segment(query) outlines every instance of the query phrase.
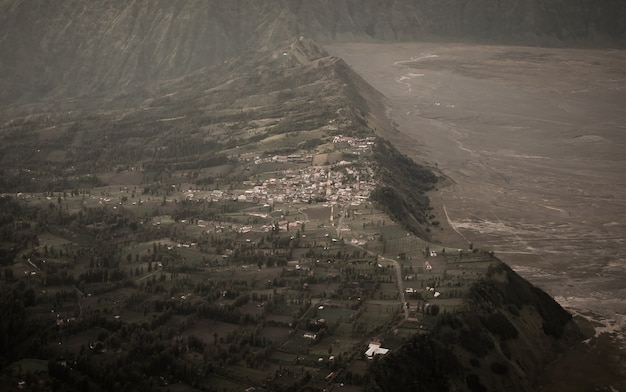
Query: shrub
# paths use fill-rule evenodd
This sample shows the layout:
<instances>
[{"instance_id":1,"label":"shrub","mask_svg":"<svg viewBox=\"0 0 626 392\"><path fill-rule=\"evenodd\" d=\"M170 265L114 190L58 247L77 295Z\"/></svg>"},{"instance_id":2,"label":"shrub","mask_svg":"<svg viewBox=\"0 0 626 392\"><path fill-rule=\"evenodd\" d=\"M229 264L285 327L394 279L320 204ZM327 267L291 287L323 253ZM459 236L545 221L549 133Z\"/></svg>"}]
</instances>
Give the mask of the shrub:
<instances>
[{"instance_id":1,"label":"shrub","mask_svg":"<svg viewBox=\"0 0 626 392\"><path fill-rule=\"evenodd\" d=\"M466 384L470 391L475 392L486 392L487 390L485 386L481 383L479 378L477 375L472 373L466 377Z\"/></svg>"},{"instance_id":2,"label":"shrub","mask_svg":"<svg viewBox=\"0 0 626 392\"><path fill-rule=\"evenodd\" d=\"M507 364L500 362L496 362L498 361L492 363L490 367L493 372L494 373L500 375L505 375L507 374L509 369Z\"/></svg>"},{"instance_id":3,"label":"shrub","mask_svg":"<svg viewBox=\"0 0 626 392\"><path fill-rule=\"evenodd\" d=\"M495 346L492 340L487 336L483 334L476 330L472 330L462 329L459 335L459 340L461 345L464 349L470 353L475 355L479 358L481 358L488 354Z\"/></svg>"},{"instance_id":4,"label":"shrub","mask_svg":"<svg viewBox=\"0 0 626 392\"><path fill-rule=\"evenodd\" d=\"M485 323L486 328L491 332L499 337L503 340L513 339L519 337L519 332L515 326L510 322L506 316L499 312L490 314Z\"/></svg>"}]
</instances>

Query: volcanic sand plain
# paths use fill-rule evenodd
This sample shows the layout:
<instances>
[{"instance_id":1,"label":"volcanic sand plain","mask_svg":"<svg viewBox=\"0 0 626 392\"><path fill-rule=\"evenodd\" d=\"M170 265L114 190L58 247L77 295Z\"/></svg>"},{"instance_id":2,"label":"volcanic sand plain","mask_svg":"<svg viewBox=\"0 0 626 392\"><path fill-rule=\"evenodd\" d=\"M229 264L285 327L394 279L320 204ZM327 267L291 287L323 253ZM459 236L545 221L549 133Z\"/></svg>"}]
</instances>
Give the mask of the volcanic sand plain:
<instances>
[{"instance_id":1,"label":"volcanic sand plain","mask_svg":"<svg viewBox=\"0 0 626 392\"><path fill-rule=\"evenodd\" d=\"M594 321L596 334L604 332L623 346L626 327L626 50L564 49L512 46L424 43L351 43L327 45L328 52L342 58L369 83L385 95L390 117L396 125L392 130L377 130L404 153L439 170L449 181L449 185L441 185L431 198L443 224L441 229L434 232L434 238L445 244L467 248L468 241L478 248L489 249L523 276L552 295L566 308Z\"/></svg>"}]
</instances>

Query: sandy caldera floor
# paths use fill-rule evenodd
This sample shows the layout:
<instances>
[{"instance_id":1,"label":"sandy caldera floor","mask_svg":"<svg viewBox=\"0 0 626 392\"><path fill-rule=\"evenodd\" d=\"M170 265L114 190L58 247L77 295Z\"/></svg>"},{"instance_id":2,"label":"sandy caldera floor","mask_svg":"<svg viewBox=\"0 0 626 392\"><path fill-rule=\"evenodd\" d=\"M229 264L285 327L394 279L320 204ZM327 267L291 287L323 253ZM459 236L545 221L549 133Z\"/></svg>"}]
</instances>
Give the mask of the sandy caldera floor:
<instances>
[{"instance_id":1,"label":"sandy caldera floor","mask_svg":"<svg viewBox=\"0 0 626 392\"><path fill-rule=\"evenodd\" d=\"M372 85L387 97L391 116L398 129L385 135L400 149L417 160L436 166L454 183L434 194L433 201L443 217L448 216L450 225L434 236L442 242L462 246L471 241L475 247L494 250L498 256L523 276L552 295L566 308L593 321L596 337L594 344L621 348L610 354L596 350L597 360L605 363L595 368L596 378L588 373L569 390L597 390L597 386L626 391L626 368L619 362L626 363L626 160L626 51L610 50L533 48L527 47L421 43L351 43L326 46L329 53L341 57ZM568 377L574 380L571 367L576 355L593 355L589 346L552 371L555 378ZM547 381L544 390L564 390L557 384Z\"/></svg>"}]
</instances>

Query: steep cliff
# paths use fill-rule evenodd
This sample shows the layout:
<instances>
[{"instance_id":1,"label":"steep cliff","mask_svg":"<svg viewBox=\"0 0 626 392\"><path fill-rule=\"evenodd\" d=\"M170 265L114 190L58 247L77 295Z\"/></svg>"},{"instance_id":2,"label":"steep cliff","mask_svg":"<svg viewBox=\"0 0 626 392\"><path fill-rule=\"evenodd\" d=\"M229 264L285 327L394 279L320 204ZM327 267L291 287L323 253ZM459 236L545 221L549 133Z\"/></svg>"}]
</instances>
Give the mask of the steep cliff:
<instances>
[{"instance_id":1,"label":"steep cliff","mask_svg":"<svg viewBox=\"0 0 626 392\"><path fill-rule=\"evenodd\" d=\"M626 2L618 0L595 1L589 0L564 1L560 0L541 1L535 0L520 1L516 0L419 0L413 1L397 0L367 1L346 0L336 2L334 7L322 7L319 2L307 2L306 6L300 1L289 2L293 11L304 24L307 30L332 40L351 39L358 37L368 37L380 40L448 39L461 40L475 40L532 45L562 45L600 43L624 44L625 32L623 17L626 13Z\"/></svg>"},{"instance_id":2,"label":"steep cliff","mask_svg":"<svg viewBox=\"0 0 626 392\"><path fill-rule=\"evenodd\" d=\"M154 2L109 0L95 3L73 0L61 3L42 1L4 1L0 6L0 23L2 27L0 50L2 74L9 77L2 78L3 101L24 94L24 98L55 95L68 96L100 92L112 88L119 88L132 83L141 83L174 78L233 56L244 50L263 45L277 38L286 39L285 25L276 23L283 20L280 9L267 2L168 1Z\"/></svg>"},{"instance_id":3,"label":"steep cliff","mask_svg":"<svg viewBox=\"0 0 626 392\"><path fill-rule=\"evenodd\" d=\"M304 1L300 0L261 1L252 0L214 1L160 1L156 2L108 0L95 2L71 0L60 3L45 1L1 0L0 8L0 103L5 104L48 96L65 97L96 93L137 83L147 83L174 78L249 50L304 33L322 41L349 40L467 40L535 45L597 44L623 46L626 39L625 22L626 2L622 0L527 1L505 0L375 0Z\"/></svg>"}]
</instances>

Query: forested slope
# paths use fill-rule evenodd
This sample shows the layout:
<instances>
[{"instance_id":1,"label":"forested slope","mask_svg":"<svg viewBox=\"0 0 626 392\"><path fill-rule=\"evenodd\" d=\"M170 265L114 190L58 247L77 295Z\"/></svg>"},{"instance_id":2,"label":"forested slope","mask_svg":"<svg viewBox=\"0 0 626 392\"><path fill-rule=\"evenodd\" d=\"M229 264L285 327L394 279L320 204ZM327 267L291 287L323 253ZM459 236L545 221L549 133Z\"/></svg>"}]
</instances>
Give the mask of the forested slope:
<instances>
[{"instance_id":1,"label":"forested slope","mask_svg":"<svg viewBox=\"0 0 626 392\"><path fill-rule=\"evenodd\" d=\"M583 339L583 335L573 321L571 315L544 292L523 279L503 263L496 263L472 288L466 302L466 310L457 314L445 314L440 316L438 323L430 335L416 335L399 351L381 359L375 367L369 388L373 391L439 391L468 390L473 392L498 390L517 391L535 391L545 366L568 347Z\"/></svg>"}]
</instances>

